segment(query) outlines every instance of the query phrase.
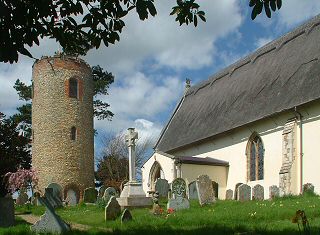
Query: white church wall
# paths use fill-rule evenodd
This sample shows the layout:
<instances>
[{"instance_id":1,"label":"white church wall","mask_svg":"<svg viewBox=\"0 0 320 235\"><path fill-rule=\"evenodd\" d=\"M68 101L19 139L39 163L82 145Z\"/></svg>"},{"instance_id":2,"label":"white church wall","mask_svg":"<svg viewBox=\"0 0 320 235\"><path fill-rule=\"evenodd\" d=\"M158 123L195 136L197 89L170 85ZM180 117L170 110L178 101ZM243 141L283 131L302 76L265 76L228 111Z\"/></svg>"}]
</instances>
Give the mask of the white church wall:
<instances>
[{"instance_id":1,"label":"white church wall","mask_svg":"<svg viewBox=\"0 0 320 235\"><path fill-rule=\"evenodd\" d=\"M179 151L174 152L173 155L178 155L200 157L209 157L218 159L228 161L230 166L229 169L226 189L234 190L236 183L246 183L252 187L257 184L264 186L265 192L265 196L268 197L269 193L269 186L274 185L279 185L279 173L282 163L282 133L284 125L288 119L294 117L294 112L289 112L284 114L257 122L235 130L205 143L194 145ZM264 154L264 179L255 181L247 181L247 162L246 149L249 137L255 132L257 132L263 141L265 151ZM221 199L225 198L225 190L219 189L219 197L221 194Z\"/></svg>"},{"instance_id":2,"label":"white church wall","mask_svg":"<svg viewBox=\"0 0 320 235\"><path fill-rule=\"evenodd\" d=\"M218 197L220 198L224 198L227 184L227 175L228 167L220 166L199 165L189 164L182 164L181 168L182 172L182 178L186 180L187 184L191 183L191 182L196 180L199 175L205 174L209 176L211 180L215 181L219 184L219 188L218 193L219 193Z\"/></svg>"},{"instance_id":3,"label":"white church wall","mask_svg":"<svg viewBox=\"0 0 320 235\"><path fill-rule=\"evenodd\" d=\"M143 166L142 169L142 182L143 188L146 193L151 189L151 183L153 182L149 182L150 180L150 172L152 167L155 162L159 163L163 171L164 175L164 177L169 183L172 182L174 176L173 169L173 159L170 158L166 156L164 156L158 153L154 153Z\"/></svg>"}]
</instances>

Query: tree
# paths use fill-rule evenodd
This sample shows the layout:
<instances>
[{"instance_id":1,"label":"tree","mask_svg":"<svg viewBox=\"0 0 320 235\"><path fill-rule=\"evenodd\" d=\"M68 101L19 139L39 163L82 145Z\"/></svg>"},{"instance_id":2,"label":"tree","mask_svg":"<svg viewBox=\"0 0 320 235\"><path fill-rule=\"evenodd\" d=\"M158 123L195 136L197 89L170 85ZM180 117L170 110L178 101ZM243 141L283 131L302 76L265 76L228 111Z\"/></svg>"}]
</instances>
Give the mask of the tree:
<instances>
[{"instance_id":1,"label":"tree","mask_svg":"<svg viewBox=\"0 0 320 235\"><path fill-rule=\"evenodd\" d=\"M20 168L30 169L31 165L31 158L30 145L29 138L19 135L19 131L17 129L17 124L12 118L6 119L4 114L0 112L0 197L4 196L9 192L6 187L6 183L4 179L5 174L9 172L16 172Z\"/></svg>"},{"instance_id":2,"label":"tree","mask_svg":"<svg viewBox=\"0 0 320 235\"><path fill-rule=\"evenodd\" d=\"M118 135L114 135L106 136L102 138L102 143L104 147L100 158L98 158L97 163L96 179L104 184L109 186L111 185L115 186L119 188L121 182L128 179L129 170L128 148L125 139L125 134L120 134ZM151 137L145 139L141 139L137 141L136 150L136 169L138 174L141 174L140 170L148 154L148 150L152 143Z\"/></svg>"},{"instance_id":3,"label":"tree","mask_svg":"<svg viewBox=\"0 0 320 235\"><path fill-rule=\"evenodd\" d=\"M108 91L109 87L114 81L114 76L106 71L104 71L99 65L91 67L94 84L94 99L93 103L94 109L94 116L101 120L102 119L106 119L111 120L114 114L108 109L110 105L108 103L104 102L97 98L98 95L108 95ZM14 87L19 95L19 99L27 103L17 108L18 112L11 117L15 123L18 123L18 129L22 132L25 137L31 138L31 130L32 128L31 123L31 119L32 105L30 102L32 99L32 85L27 85L22 82L18 79L15 83Z\"/></svg>"},{"instance_id":4,"label":"tree","mask_svg":"<svg viewBox=\"0 0 320 235\"><path fill-rule=\"evenodd\" d=\"M102 40L106 47L120 40L120 34L125 26L124 17L131 11L135 10L141 20L146 20L150 16L155 16L157 12L154 4L154 0L39 0L35 1L15 0L0 0L0 61L13 63L18 61L18 53L33 57L26 48L27 45L31 47L34 43L39 45L39 38L49 37L55 39L62 47L66 53L79 54L83 55L92 47L99 48ZM205 22L205 13L200 10L200 6L193 0L176 0L176 4L172 9L170 14L176 16L175 20L181 24L179 25L193 23L196 27L198 23L198 17ZM271 16L270 8L274 11L281 8L281 0L249 0L250 7L253 7L252 14L253 19L265 9L267 16Z\"/></svg>"}]
</instances>

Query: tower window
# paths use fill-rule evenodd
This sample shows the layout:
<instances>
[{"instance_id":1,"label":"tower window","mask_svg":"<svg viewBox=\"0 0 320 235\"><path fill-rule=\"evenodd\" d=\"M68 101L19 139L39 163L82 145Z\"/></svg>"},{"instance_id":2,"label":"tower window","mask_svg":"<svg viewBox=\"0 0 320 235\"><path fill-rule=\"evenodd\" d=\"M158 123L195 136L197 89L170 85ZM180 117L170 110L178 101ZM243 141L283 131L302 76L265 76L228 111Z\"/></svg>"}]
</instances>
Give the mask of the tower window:
<instances>
[{"instance_id":1,"label":"tower window","mask_svg":"<svg viewBox=\"0 0 320 235\"><path fill-rule=\"evenodd\" d=\"M76 140L77 135L77 131L76 127L72 126L74 127L71 127L71 140Z\"/></svg>"},{"instance_id":2,"label":"tower window","mask_svg":"<svg viewBox=\"0 0 320 235\"><path fill-rule=\"evenodd\" d=\"M69 97L72 98L78 98L78 80L75 78L70 78L69 81Z\"/></svg>"}]
</instances>

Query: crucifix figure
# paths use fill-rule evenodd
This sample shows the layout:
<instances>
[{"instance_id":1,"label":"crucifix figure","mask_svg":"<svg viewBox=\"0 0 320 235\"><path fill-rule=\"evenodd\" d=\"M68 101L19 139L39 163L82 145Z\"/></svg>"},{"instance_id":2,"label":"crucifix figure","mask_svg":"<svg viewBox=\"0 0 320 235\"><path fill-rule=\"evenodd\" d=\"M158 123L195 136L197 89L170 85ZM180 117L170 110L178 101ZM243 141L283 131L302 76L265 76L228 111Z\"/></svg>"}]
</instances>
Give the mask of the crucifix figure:
<instances>
[{"instance_id":1,"label":"crucifix figure","mask_svg":"<svg viewBox=\"0 0 320 235\"><path fill-rule=\"evenodd\" d=\"M125 134L125 139L129 149L129 182L136 181L136 176L135 161L136 157L135 146L135 142L137 138L138 140L138 134L135 130L135 128L128 128L128 131L126 135Z\"/></svg>"}]
</instances>

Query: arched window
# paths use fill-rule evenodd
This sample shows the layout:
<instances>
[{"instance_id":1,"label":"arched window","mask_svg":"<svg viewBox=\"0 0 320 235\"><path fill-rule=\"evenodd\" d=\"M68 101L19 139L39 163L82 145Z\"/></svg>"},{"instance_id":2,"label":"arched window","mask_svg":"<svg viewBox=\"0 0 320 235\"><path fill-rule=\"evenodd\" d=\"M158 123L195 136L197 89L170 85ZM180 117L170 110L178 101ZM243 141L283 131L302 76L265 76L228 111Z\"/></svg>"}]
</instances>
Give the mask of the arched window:
<instances>
[{"instance_id":1,"label":"arched window","mask_svg":"<svg viewBox=\"0 0 320 235\"><path fill-rule=\"evenodd\" d=\"M78 98L78 80L75 78L70 78L69 81L69 97L72 98Z\"/></svg>"},{"instance_id":2,"label":"arched window","mask_svg":"<svg viewBox=\"0 0 320 235\"><path fill-rule=\"evenodd\" d=\"M76 127L72 126L74 127L71 127L71 140L76 140L77 135L77 131Z\"/></svg>"},{"instance_id":3,"label":"arched window","mask_svg":"<svg viewBox=\"0 0 320 235\"><path fill-rule=\"evenodd\" d=\"M264 177L264 149L262 141L260 137L255 133L250 137L250 138L248 142L247 149L247 157L248 175L248 179L249 181L262 180Z\"/></svg>"}]
</instances>

